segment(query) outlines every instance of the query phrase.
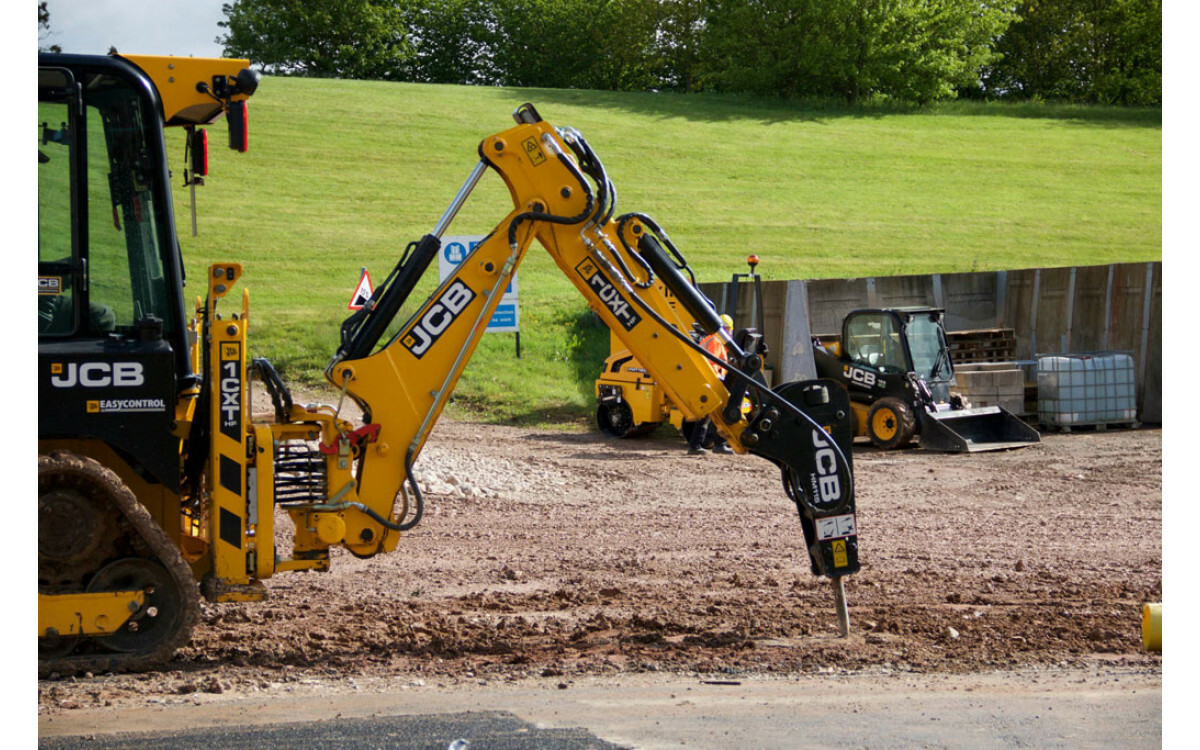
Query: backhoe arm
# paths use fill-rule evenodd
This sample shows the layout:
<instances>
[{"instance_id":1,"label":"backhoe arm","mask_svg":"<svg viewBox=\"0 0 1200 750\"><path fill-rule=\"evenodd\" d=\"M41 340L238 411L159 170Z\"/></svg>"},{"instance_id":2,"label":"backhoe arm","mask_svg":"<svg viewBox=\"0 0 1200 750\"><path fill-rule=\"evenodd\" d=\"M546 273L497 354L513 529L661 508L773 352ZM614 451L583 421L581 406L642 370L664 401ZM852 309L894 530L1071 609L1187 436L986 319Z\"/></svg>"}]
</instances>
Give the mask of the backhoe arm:
<instances>
[{"instance_id":1,"label":"backhoe arm","mask_svg":"<svg viewBox=\"0 0 1200 750\"><path fill-rule=\"evenodd\" d=\"M715 360L693 338L720 330L719 318L710 301L696 288L689 269L664 232L648 217L638 214L615 215L615 191L598 159L579 133L543 122L530 104L513 113L518 126L485 139L479 147L480 162L433 232L414 244L362 312L346 321L341 348L326 371L329 381L362 407L373 436L357 442L357 498L372 518L358 539L347 538L346 545L359 555L393 547L398 532L414 525L420 514L420 492L411 476L412 466L532 240L537 239L596 312L646 368L690 421L709 417L737 452L760 455L780 467L785 489L799 510L813 572L837 579L858 569L850 443L850 413L844 390L826 380L784 384L773 392L761 382L761 356L725 334L729 360ZM510 190L514 208L390 339L380 344L385 331L440 248L440 236L485 170L496 170ZM407 499L409 489L416 498L415 519L394 518L397 494ZM723 380L714 372L713 361L729 371ZM752 409L743 413L743 399L749 399Z\"/></svg>"}]
</instances>

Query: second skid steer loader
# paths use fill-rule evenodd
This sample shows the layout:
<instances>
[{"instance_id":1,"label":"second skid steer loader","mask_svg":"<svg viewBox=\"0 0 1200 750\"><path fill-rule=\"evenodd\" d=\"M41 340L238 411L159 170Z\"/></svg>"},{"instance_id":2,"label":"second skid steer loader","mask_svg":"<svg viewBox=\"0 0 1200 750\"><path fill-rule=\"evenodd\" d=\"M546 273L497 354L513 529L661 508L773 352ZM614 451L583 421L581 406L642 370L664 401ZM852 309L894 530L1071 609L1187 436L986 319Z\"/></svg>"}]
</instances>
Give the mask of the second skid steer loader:
<instances>
[{"instance_id":1,"label":"second skid steer loader","mask_svg":"<svg viewBox=\"0 0 1200 750\"><path fill-rule=\"evenodd\" d=\"M905 448L917 436L923 449L947 452L974 452L1022 447L1041 441L1039 432L1000 406L972 408L957 394L950 392L956 383L943 323L944 311L930 306L855 310L844 319L840 340L832 341L827 337L814 337L814 357L818 376L837 380L850 392L855 437L867 436L879 449Z\"/></svg>"}]
</instances>

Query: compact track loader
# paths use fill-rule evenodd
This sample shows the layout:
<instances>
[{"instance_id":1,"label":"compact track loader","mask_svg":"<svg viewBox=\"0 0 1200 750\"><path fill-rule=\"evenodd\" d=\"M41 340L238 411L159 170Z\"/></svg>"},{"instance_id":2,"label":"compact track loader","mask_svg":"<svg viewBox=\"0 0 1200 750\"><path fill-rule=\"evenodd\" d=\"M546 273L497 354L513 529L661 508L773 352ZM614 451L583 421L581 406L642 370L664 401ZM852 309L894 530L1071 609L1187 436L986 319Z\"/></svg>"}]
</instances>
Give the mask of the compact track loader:
<instances>
[{"instance_id":1,"label":"compact track loader","mask_svg":"<svg viewBox=\"0 0 1200 750\"><path fill-rule=\"evenodd\" d=\"M258 85L245 60L39 55L39 312L38 619L39 674L138 669L161 663L190 638L202 596L215 603L264 599L263 580L283 571L327 571L335 546L362 558L396 550L401 536L420 522L425 505L412 468L522 258L535 239L690 421L710 417L735 452L759 455L778 467L785 493L797 509L812 572L831 578L841 631L850 628L842 581L859 569L848 393L831 380L794 381L769 390L761 381L762 350L730 338L723 381L709 364L716 359L688 335L695 325L706 334L720 330L718 314L688 279L687 264L661 228L645 214L615 214L615 191L599 159L579 131L546 123L529 103L514 111L515 126L481 140L476 164L433 230L410 244L365 306L342 322L341 341L324 374L341 395L338 406L297 403L269 361L249 356L250 305L239 262L213 263L199 281L201 297L187 304L172 206L163 127L192 127L226 114L237 150L245 149L245 100ZM498 172L513 201L493 230L390 337L385 334L439 251L441 237L484 174ZM290 553L275 547L276 510L289 517L295 528ZM270 396L273 412L259 416L250 411L252 383ZM341 416L345 398L362 408L361 423Z\"/></svg>"},{"instance_id":2,"label":"compact track loader","mask_svg":"<svg viewBox=\"0 0 1200 750\"><path fill-rule=\"evenodd\" d=\"M943 323L944 310L928 307L853 310L844 320L841 336L835 341L814 336L814 357L818 375L841 383L850 395L855 437L865 436L880 449L904 448L917 436L923 449L947 452L973 452L1023 447L1040 441L1039 432L1000 406L970 408L962 397L950 390L957 384Z\"/></svg>"}]
</instances>

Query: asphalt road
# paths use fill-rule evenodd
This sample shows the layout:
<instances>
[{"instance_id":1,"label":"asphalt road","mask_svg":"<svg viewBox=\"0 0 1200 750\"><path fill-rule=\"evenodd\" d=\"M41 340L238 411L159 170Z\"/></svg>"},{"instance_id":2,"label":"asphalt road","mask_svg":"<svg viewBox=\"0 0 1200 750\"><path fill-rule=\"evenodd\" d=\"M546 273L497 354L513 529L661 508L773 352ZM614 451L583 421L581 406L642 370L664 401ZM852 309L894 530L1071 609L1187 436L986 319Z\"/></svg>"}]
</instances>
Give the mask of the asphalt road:
<instances>
[{"instance_id":1,"label":"asphalt road","mask_svg":"<svg viewBox=\"0 0 1200 750\"><path fill-rule=\"evenodd\" d=\"M410 689L226 700L144 708L75 711L39 719L39 748L137 749L302 747L307 748L427 748L440 750L617 748L792 748L1155 748L1163 746L1161 675L1099 669L965 675L838 675L717 681L650 675L558 683Z\"/></svg>"},{"instance_id":2,"label":"asphalt road","mask_svg":"<svg viewBox=\"0 0 1200 750\"><path fill-rule=\"evenodd\" d=\"M453 714L388 716L358 719L337 719L328 721L250 726L208 727L178 732L126 733L114 735L59 737L39 741L39 748L58 750L89 748L108 750L177 750L183 748L222 748L230 750L260 750L264 748L304 748L314 750L482 750L486 748L503 748L507 750L604 750L621 747L602 741L581 729L538 728L507 713L485 711Z\"/></svg>"}]
</instances>

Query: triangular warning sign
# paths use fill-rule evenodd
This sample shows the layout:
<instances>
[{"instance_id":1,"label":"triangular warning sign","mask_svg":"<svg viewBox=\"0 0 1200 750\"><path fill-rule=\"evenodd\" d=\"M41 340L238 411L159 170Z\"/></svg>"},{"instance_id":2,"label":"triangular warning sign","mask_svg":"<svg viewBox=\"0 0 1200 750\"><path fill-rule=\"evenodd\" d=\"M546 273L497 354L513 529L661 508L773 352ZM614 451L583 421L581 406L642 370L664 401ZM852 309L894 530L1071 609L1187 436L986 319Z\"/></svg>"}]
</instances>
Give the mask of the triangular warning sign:
<instances>
[{"instance_id":1,"label":"triangular warning sign","mask_svg":"<svg viewBox=\"0 0 1200 750\"><path fill-rule=\"evenodd\" d=\"M354 310L361 310L373 295L373 288L369 277L369 273L364 269L361 278L349 304L347 309Z\"/></svg>"}]
</instances>

